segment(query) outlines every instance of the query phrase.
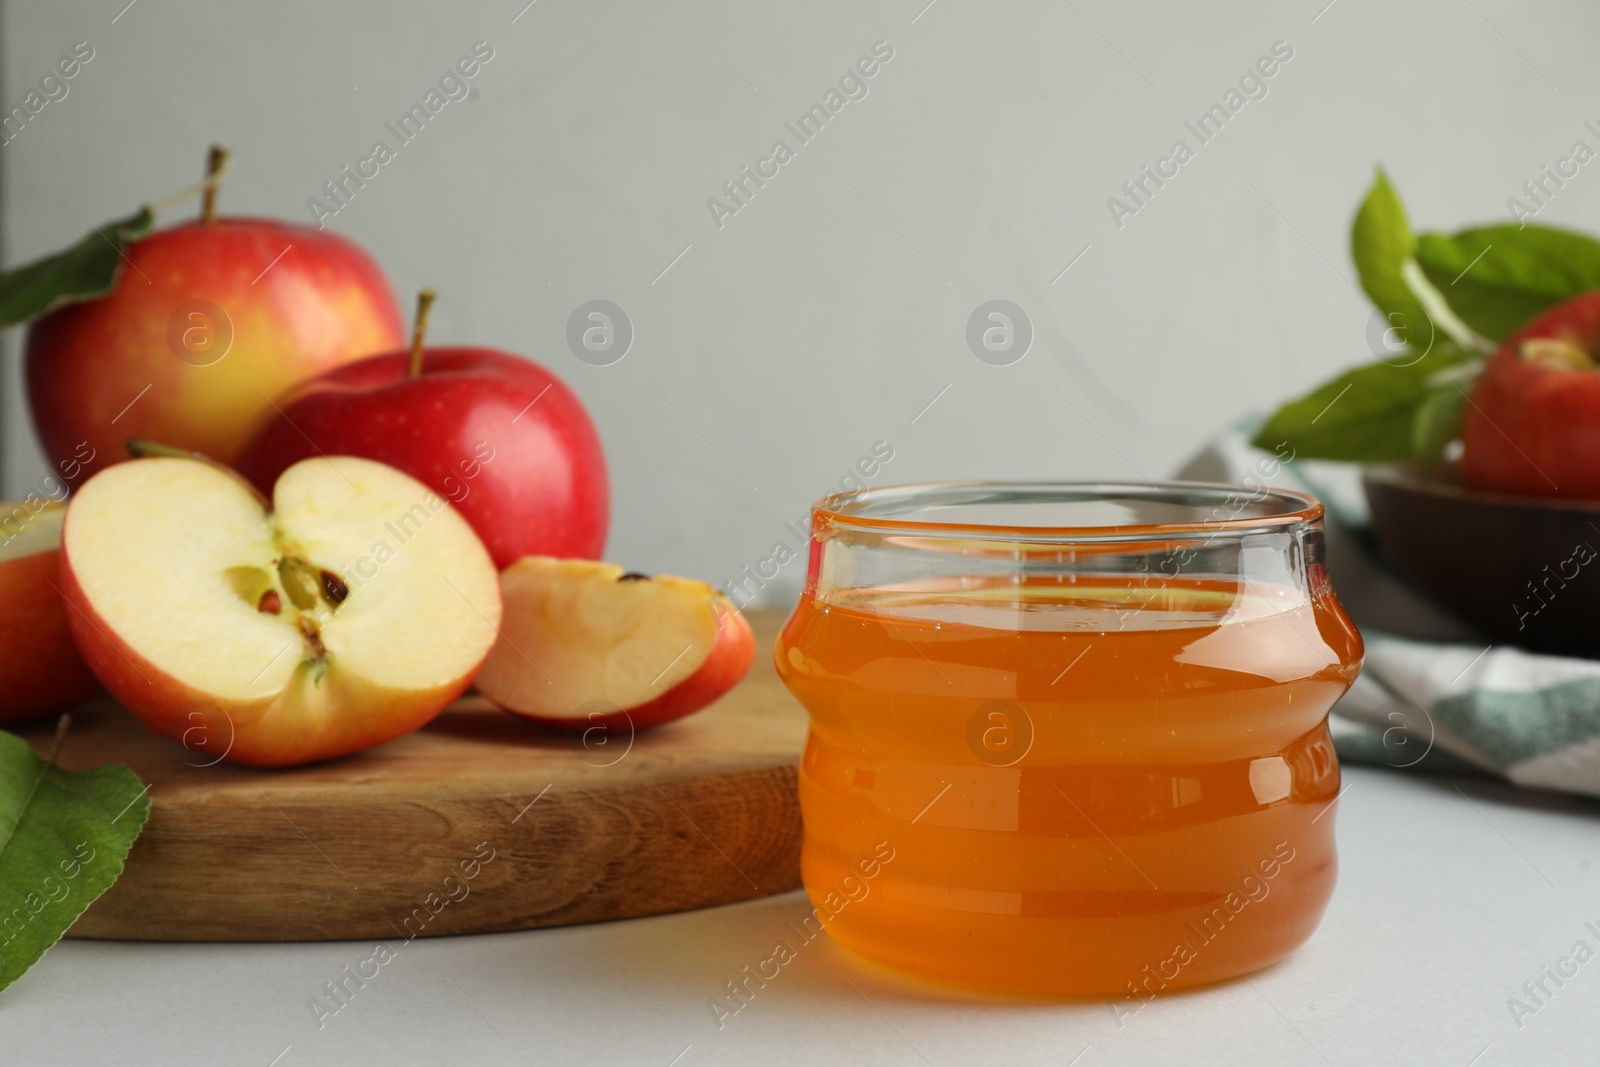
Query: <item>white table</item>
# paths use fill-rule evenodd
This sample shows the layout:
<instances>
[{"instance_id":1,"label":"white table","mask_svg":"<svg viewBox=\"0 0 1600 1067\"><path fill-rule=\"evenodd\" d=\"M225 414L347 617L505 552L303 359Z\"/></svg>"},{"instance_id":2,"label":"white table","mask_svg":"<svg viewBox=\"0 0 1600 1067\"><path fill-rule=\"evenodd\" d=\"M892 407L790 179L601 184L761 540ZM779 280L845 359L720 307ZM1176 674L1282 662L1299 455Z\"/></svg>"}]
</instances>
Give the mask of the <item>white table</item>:
<instances>
[{"instance_id":1,"label":"white table","mask_svg":"<svg viewBox=\"0 0 1600 1067\"><path fill-rule=\"evenodd\" d=\"M1480 781L1459 781L1348 767L1338 826L1341 872L1337 893L1317 935L1291 959L1246 981L1160 998L1120 1026L1107 1004L968 999L900 981L858 962L824 938L815 940L720 1031L710 1004L745 965L764 959L806 908L799 893L714 910L575 928L418 941L407 945L320 1028L308 1001L373 950L368 944L202 945L64 942L0 998L0 1062L10 1067L235 1064L249 1067L368 1064L636 1064L653 1067L711 1064L1076 1064L1427 1064L1600 1063L1600 954L1560 984L1545 980L1552 995L1517 1027L1507 1003L1582 940L1600 953L1600 884L1600 804L1517 792Z\"/></svg>"}]
</instances>

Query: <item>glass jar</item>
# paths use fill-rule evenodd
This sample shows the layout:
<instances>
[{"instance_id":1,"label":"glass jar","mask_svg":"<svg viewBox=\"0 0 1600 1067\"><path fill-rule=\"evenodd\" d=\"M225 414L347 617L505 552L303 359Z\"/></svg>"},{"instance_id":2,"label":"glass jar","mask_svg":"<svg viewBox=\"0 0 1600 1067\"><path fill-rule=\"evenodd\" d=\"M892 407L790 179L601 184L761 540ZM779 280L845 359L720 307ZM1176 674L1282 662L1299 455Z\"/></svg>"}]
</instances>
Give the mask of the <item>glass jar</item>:
<instances>
[{"instance_id":1,"label":"glass jar","mask_svg":"<svg viewBox=\"0 0 1600 1067\"><path fill-rule=\"evenodd\" d=\"M1228 978L1274 963L1311 935L1332 893L1336 868L1333 827L1340 778L1326 716L1360 671L1362 641L1332 592L1324 564L1321 503L1301 493L1220 485L992 482L889 487L831 496L815 505L807 585L775 648L780 676L809 712L810 729L798 780L805 827L801 868L814 913L805 921L861 955L907 973L966 986L1033 993L1118 995L1141 1003L1167 989Z\"/></svg>"}]
</instances>

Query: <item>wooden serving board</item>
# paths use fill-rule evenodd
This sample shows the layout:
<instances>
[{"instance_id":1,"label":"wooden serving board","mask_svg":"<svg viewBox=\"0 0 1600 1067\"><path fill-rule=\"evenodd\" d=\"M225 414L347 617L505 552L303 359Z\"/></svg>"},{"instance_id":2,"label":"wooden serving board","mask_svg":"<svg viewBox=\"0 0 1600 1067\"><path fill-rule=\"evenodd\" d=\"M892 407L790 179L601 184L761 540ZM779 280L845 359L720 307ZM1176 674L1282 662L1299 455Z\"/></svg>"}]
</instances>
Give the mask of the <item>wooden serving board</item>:
<instances>
[{"instance_id":1,"label":"wooden serving board","mask_svg":"<svg viewBox=\"0 0 1600 1067\"><path fill-rule=\"evenodd\" d=\"M686 719L635 735L568 737L511 717L475 697L462 699L426 729L343 760L280 771L221 765L145 729L127 712L104 698L79 710L59 760L69 770L116 760L128 765L150 786L152 813L118 883L81 917L68 936L163 941L268 941L374 939L512 930L632 917L730 903L798 888L800 825L795 779L805 733L805 714L779 682L768 651L781 621L776 613L751 613L759 651L750 675L719 703ZM52 723L23 732L43 752Z\"/></svg>"}]
</instances>

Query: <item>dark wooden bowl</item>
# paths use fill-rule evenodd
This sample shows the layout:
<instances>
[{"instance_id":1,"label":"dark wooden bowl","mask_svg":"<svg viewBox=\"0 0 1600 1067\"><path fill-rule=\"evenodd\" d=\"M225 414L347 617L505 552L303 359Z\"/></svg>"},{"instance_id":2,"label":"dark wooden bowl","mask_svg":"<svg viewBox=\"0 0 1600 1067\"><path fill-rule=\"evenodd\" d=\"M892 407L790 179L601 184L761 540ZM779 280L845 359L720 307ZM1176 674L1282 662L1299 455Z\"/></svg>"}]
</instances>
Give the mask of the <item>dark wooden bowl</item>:
<instances>
[{"instance_id":1,"label":"dark wooden bowl","mask_svg":"<svg viewBox=\"0 0 1600 1067\"><path fill-rule=\"evenodd\" d=\"M1600 503L1505 496L1466 490L1451 481L1448 471L1440 480L1426 479L1403 467L1370 467L1362 477L1377 539L1396 568L1427 597L1483 632L1492 641L1547 653L1600 658Z\"/></svg>"}]
</instances>

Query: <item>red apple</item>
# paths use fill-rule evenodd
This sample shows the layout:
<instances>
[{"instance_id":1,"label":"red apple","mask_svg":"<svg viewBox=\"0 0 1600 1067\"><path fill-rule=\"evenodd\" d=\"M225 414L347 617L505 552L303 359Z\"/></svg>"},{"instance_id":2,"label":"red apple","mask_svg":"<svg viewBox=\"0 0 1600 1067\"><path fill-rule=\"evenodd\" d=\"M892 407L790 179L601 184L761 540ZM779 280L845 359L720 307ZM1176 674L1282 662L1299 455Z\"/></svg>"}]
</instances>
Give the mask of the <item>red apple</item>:
<instances>
[{"instance_id":1,"label":"red apple","mask_svg":"<svg viewBox=\"0 0 1600 1067\"><path fill-rule=\"evenodd\" d=\"M330 232L266 219L212 218L212 195L208 192L202 219L144 237L129 247L113 290L98 299L66 305L36 320L29 328L26 347L26 378L34 426L47 458L74 488L97 470L124 459L123 442L132 437L146 438L229 462L280 393L304 378L403 343L404 327L393 294L378 267L358 246ZM213 149L213 173L226 154Z\"/></svg>"},{"instance_id":2,"label":"red apple","mask_svg":"<svg viewBox=\"0 0 1600 1067\"><path fill-rule=\"evenodd\" d=\"M74 638L95 675L118 700L155 731L219 758L262 767L295 764L347 754L410 732L433 718L465 688L494 643L501 608L497 572L474 532L442 498L400 471L362 458L309 459L288 469L275 485L271 507L244 479L219 465L190 458L146 458L113 466L92 477L70 500L62 534L61 582Z\"/></svg>"},{"instance_id":3,"label":"red apple","mask_svg":"<svg viewBox=\"0 0 1600 1067\"><path fill-rule=\"evenodd\" d=\"M1573 298L1549 310L1506 339L1478 378L1463 416L1462 480L1467 487L1506 494L1600 500L1600 291Z\"/></svg>"},{"instance_id":4,"label":"red apple","mask_svg":"<svg viewBox=\"0 0 1600 1067\"><path fill-rule=\"evenodd\" d=\"M712 703L739 682L753 662L756 647L748 623L724 596L706 583L662 575L651 577L628 573L611 563L528 556L502 572L503 632L476 679L477 691L505 710L548 726L570 729L613 728L628 724L641 729L680 718ZM598 702L618 710L597 716L589 713Z\"/></svg>"},{"instance_id":5,"label":"red apple","mask_svg":"<svg viewBox=\"0 0 1600 1067\"><path fill-rule=\"evenodd\" d=\"M59 586L59 550L64 509L60 502L31 500L0 503L0 651L0 727L74 707L99 691L99 686L73 643Z\"/></svg>"},{"instance_id":6,"label":"red apple","mask_svg":"<svg viewBox=\"0 0 1600 1067\"><path fill-rule=\"evenodd\" d=\"M238 468L259 486L269 486L290 463L319 454L359 455L388 464L412 475L450 500L482 538L497 566L504 567L528 554L591 558L601 555L607 534L609 501L605 460L595 428L578 398L553 374L531 361L495 349L456 347L422 349L420 343L430 292L420 304L414 349L392 352L336 369L293 390L242 453Z\"/></svg>"}]
</instances>

